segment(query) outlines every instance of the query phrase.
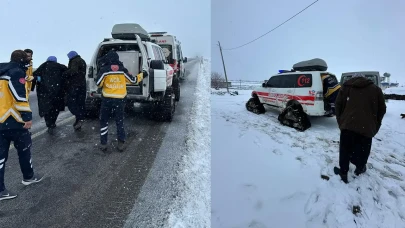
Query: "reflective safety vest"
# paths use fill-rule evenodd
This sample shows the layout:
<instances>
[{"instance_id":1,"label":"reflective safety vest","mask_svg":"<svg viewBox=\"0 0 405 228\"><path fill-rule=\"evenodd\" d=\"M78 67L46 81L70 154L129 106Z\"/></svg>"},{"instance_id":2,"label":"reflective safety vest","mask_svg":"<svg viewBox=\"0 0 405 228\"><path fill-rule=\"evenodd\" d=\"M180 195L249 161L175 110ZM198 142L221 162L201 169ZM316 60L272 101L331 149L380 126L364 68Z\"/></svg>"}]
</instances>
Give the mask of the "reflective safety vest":
<instances>
[{"instance_id":1,"label":"reflective safety vest","mask_svg":"<svg viewBox=\"0 0 405 228\"><path fill-rule=\"evenodd\" d=\"M29 95L31 91L32 87L32 82L34 79L33 74L33 70L32 61L31 61L29 66L26 72L26 79L25 77L26 82L25 86L26 90L26 94L28 100L29 96Z\"/></svg>"},{"instance_id":2,"label":"reflective safety vest","mask_svg":"<svg viewBox=\"0 0 405 228\"><path fill-rule=\"evenodd\" d=\"M17 122L24 123L22 116L20 112L32 112L27 98L26 96L21 97L18 92L20 86L21 90L23 85L18 85L18 83L24 84L23 78L19 81L13 82L10 76L5 75L0 77L0 124L5 124L6 120L10 117L14 118Z\"/></svg>"},{"instance_id":3,"label":"reflective safety vest","mask_svg":"<svg viewBox=\"0 0 405 228\"><path fill-rule=\"evenodd\" d=\"M341 86L337 80L329 75L322 75L321 77L323 85L324 91L324 98L328 99L333 93L338 92L338 91L341 87Z\"/></svg>"},{"instance_id":4,"label":"reflective safety vest","mask_svg":"<svg viewBox=\"0 0 405 228\"><path fill-rule=\"evenodd\" d=\"M97 86L102 89L102 91L103 97L112 98L118 98L122 99L126 97L127 93L126 85L129 84L134 84L142 80L143 78L143 73L138 74L136 78L131 75L126 74L124 71L110 71L101 75L97 81Z\"/></svg>"}]
</instances>

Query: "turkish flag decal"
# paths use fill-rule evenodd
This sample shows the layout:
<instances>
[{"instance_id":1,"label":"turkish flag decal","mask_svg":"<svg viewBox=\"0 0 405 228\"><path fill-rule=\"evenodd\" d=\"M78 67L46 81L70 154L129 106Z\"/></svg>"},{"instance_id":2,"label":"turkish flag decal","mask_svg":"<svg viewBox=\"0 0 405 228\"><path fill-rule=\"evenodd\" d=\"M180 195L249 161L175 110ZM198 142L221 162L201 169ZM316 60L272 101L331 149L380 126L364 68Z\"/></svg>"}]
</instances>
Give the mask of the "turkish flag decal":
<instances>
[{"instance_id":1,"label":"turkish flag decal","mask_svg":"<svg viewBox=\"0 0 405 228\"><path fill-rule=\"evenodd\" d=\"M113 71L118 71L119 67L118 65L111 65L112 72Z\"/></svg>"}]
</instances>

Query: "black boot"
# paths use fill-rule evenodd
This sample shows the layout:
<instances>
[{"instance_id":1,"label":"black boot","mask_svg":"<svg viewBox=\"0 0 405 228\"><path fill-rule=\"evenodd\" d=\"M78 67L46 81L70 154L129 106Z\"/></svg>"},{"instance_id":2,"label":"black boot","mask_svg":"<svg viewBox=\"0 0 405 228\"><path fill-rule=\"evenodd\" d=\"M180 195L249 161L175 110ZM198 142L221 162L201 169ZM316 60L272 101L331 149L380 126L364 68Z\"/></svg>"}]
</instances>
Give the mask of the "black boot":
<instances>
[{"instance_id":1,"label":"black boot","mask_svg":"<svg viewBox=\"0 0 405 228\"><path fill-rule=\"evenodd\" d=\"M355 172L354 170L355 175L359 176L360 174L365 173L367 169L366 166L362 166L364 167L356 167Z\"/></svg>"},{"instance_id":2,"label":"black boot","mask_svg":"<svg viewBox=\"0 0 405 228\"><path fill-rule=\"evenodd\" d=\"M340 176L342 181L347 184L348 182L348 176L346 171L346 173L342 173L341 170L339 174Z\"/></svg>"},{"instance_id":3,"label":"black boot","mask_svg":"<svg viewBox=\"0 0 405 228\"><path fill-rule=\"evenodd\" d=\"M123 152L125 149L125 142L120 140L118 140L118 143L117 148L119 152Z\"/></svg>"},{"instance_id":4,"label":"black boot","mask_svg":"<svg viewBox=\"0 0 405 228\"><path fill-rule=\"evenodd\" d=\"M76 131L81 129L82 125L84 121L82 120L76 120L76 121L73 126Z\"/></svg>"}]
</instances>

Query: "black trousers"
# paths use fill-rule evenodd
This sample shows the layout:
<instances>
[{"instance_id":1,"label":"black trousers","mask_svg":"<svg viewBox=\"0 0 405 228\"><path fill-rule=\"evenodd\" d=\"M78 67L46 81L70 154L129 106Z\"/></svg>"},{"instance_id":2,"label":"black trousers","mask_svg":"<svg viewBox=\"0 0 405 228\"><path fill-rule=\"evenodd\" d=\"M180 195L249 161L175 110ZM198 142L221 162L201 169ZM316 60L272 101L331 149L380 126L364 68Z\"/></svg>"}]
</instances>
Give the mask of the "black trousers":
<instances>
[{"instance_id":1,"label":"black trousers","mask_svg":"<svg viewBox=\"0 0 405 228\"><path fill-rule=\"evenodd\" d=\"M58 117L59 113L59 110L54 106L53 106L49 109L48 113L45 114L44 117L46 124L46 125L48 128L52 128L56 127L56 121Z\"/></svg>"},{"instance_id":2,"label":"black trousers","mask_svg":"<svg viewBox=\"0 0 405 228\"><path fill-rule=\"evenodd\" d=\"M4 130L0 131L0 192L5 189L4 179L5 173L5 165L8 159L9 151L10 146L11 142L14 142L14 147L16 148L18 155L20 167L24 179L29 179L33 177L34 171L32 166L31 153L31 146L32 142L31 139L31 135L28 130L24 129L20 129L18 130Z\"/></svg>"},{"instance_id":3,"label":"black trousers","mask_svg":"<svg viewBox=\"0 0 405 228\"><path fill-rule=\"evenodd\" d=\"M351 131L343 129L341 130L340 139L339 162L340 169L342 173L347 173L349 170L349 165L351 161L357 168L362 169L367 163L370 154L372 142L372 138L367 137Z\"/></svg>"},{"instance_id":4,"label":"black trousers","mask_svg":"<svg viewBox=\"0 0 405 228\"><path fill-rule=\"evenodd\" d=\"M77 87L69 90L67 96L67 105L70 111L76 118L76 120L84 120L85 118L85 108L86 92L86 88L85 86L83 87Z\"/></svg>"}]
</instances>

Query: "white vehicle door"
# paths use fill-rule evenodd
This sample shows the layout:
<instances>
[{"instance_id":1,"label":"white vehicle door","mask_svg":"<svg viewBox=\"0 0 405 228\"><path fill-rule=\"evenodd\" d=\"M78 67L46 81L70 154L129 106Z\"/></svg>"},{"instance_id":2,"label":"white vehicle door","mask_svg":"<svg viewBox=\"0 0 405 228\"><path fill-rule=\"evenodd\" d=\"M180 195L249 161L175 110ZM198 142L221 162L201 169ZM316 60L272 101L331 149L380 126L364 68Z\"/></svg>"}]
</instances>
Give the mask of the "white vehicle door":
<instances>
[{"instance_id":1,"label":"white vehicle door","mask_svg":"<svg viewBox=\"0 0 405 228\"><path fill-rule=\"evenodd\" d=\"M295 86L296 84L294 80L291 79L295 76L293 75L282 75L281 77L280 75L279 87L277 93L277 106L282 109L283 109L286 107L286 103L291 99L294 97L295 90Z\"/></svg>"},{"instance_id":2,"label":"white vehicle door","mask_svg":"<svg viewBox=\"0 0 405 228\"><path fill-rule=\"evenodd\" d=\"M278 107L279 105L279 100L278 102L280 92L281 80L281 76L277 75L270 78L267 83L269 90L269 101L271 105Z\"/></svg>"},{"instance_id":3,"label":"white vehicle door","mask_svg":"<svg viewBox=\"0 0 405 228\"><path fill-rule=\"evenodd\" d=\"M138 35L135 35L137 40L138 45L140 49L142 56L142 69L144 72L148 72L149 74L148 68L149 70L148 55L148 54L144 45L143 44L142 40L141 39Z\"/></svg>"}]
</instances>

